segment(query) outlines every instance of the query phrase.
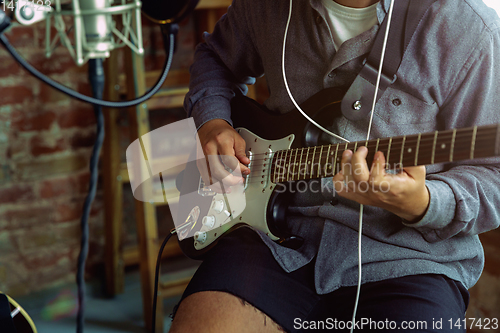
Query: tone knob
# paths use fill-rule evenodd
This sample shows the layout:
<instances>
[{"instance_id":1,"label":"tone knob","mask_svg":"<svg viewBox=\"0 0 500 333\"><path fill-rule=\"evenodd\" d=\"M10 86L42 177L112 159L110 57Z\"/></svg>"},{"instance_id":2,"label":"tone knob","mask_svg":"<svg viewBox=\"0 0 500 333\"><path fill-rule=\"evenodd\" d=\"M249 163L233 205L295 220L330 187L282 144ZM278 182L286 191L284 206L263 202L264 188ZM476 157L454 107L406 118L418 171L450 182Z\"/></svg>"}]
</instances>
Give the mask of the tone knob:
<instances>
[{"instance_id":1,"label":"tone knob","mask_svg":"<svg viewBox=\"0 0 500 333\"><path fill-rule=\"evenodd\" d=\"M206 242L207 238L207 233L205 232L201 232L197 231L199 232L195 232L194 237L195 241L199 242L200 244L204 244Z\"/></svg>"},{"instance_id":2,"label":"tone knob","mask_svg":"<svg viewBox=\"0 0 500 333\"><path fill-rule=\"evenodd\" d=\"M223 200L215 200L212 205L213 210L217 213L221 213L225 208L225 205Z\"/></svg>"},{"instance_id":3,"label":"tone knob","mask_svg":"<svg viewBox=\"0 0 500 333\"><path fill-rule=\"evenodd\" d=\"M203 225L210 229L213 229L215 225L215 221L216 221L214 216L211 215L203 217L202 222Z\"/></svg>"}]
</instances>

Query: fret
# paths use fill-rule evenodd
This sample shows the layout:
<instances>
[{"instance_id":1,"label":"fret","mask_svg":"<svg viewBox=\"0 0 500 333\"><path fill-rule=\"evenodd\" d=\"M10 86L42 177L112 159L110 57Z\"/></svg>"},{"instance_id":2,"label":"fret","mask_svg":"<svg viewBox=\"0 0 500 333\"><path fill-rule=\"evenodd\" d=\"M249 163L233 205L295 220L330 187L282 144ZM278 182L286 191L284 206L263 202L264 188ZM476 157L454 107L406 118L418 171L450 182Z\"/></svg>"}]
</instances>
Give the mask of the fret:
<instances>
[{"instance_id":1,"label":"fret","mask_svg":"<svg viewBox=\"0 0 500 333\"><path fill-rule=\"evenodd\" d=\"M356 152L357 148L358 142L355 142L355 146L354 147L353 152Z\"/></svg>"},{"instance_id":2,"label":"fret","mask_svg":"<svg viewBox=\"0 0 500 333\"><path fill-rule=\"evenodd\" d=\"M390 156L392 156L392 162L387 162L388 167L392 169L398 169L402 168L402 161L403 143L405 139L404 137L393 137L391 141L390 150Z\"/></svg>"},{"instance_id":3,"label":"fret","mask_svg":"<svg viewBox=\"0 0 500 333\"><path fill-rule=\"evenodd\" d=\"M335 159L334 157L333 164L333 169L334 167L332 175L334 175L338 172L335 170L338 170L338 164L337 157L339 146L339 144L336 144Z\"/></svg>"},{"instance_id":4,"label":"fret","mask_svg":"<svg viewBox=\"0 0 500 333\"><path fill-rule=\"evenodd\" d=\"M328 175L328 169L332 167L331 164L332 163L329 163L330 152L331 148L331 144L329 145L328 146L328 151L325 160L325 164L324 168L325 176L326 178Z\"/></svg>"},{"instance_id":5,"label":"fret","mask_svg":"<svg viewBox=\"0 0 500 333\"><path fill-rule=\"evenodd\" d=\"M451 142L450 156L449 161L452 162L453 160L453 159L455 144L457 130L455 129L453 129L452 137Z\"/></svg>"},{"instance_id":6,"label":"fret","mask_svg":"<svg viewBox=\"0 0 500 333\"><path fill-rule=\"evenodd\" d=\"M288 174L287 170L289 166L287 164L287 159L290 151L288 150L286 150L284 156L283 174L283 181L288 181L287 176L288 178Z\"/></svg>"},{"instance_id":7,"label":"fret","mask_svg":"<svg viewBox=\"0 0 500 333\"><path fill-rule=\"evenodd\" d=\"M473 134L473 128L469 128L465 129L458 129L456 134L455 141L453 156L453 160L462 160L470 158L470 149L472 144Z\"/></svg>"},{"instance_id":8,"label":"fret","mask_svg":"<svg viewBox=\"0 0 500 333\"><path fill-rule=\"evenodd\" d=\"M422 134L420 137L418 164L419 165L433 164L434 160L435 152L435 146L437 138L435 132L431 133Z\"/></svg>"},{"instance_id":9,"label":"fret","mask_svg":"<svg viewBox=\"0 0 500 333\"><path fill-rule=\"evenodd\" d=\"M304 148L300 148L301 153L300 154L300 158L298 166L297 180L300 180L301 170L302 166L302 162L303 152ZM297 154L298 156L298 152L297 150Z\"/></svg>"},{"instance_id":10,"label":"fret","mask_svg":"<svg viewBox=\"0 0 500 333\"><path fill-rule=\"evenodd\" d=\"M376 148L375 150L376 144L376 140L366 141L365 145L368 150L368 153L366 159L369 169L373 163L374 156L376 152Z\"/></svg>"},{"instance_id":11,"label":"fret","mask_svg":"<svg viewBox=\"0 0 500 333\"><path fill-rule=\"evenodd\" d=\"M451 129L446 131L441 131L437 137L435 141L434 152L434 156L433 163L441 163L450 161L451 147L452 149L453 132Z\"/></svg>"},{"instance_id":12,"label":"fret","mask_svg":"<svg viewBox=\"0 0 500 333\"><path fill-rule=\"evenodd\" d=\"M431 162L430 164L434 164L435 157L436 145L438 133L438 131L435 131L433 145L432 147Z\"/></svg>"},{"instance_id":13,"label":"fret","mask_svg":"<svg viewBox=\"0 0 500 333\"><path fill-rule=\"evenodd\" d=\"M474 158L481 158L495 155L496 151L495 150L495 143L497 134L496 133L496 126L494 127L481 127L477 129L477 132L475 145Z\"/></svg>"},{"instance_id":14,"label":"fret","mask_svg":"<svg viewBox=\"0 0 500 333\"><path fill-rule=\"evenodd\" d=\"M288 171L291 180L294 180L295 178L294 170L295 166L294 162L296 158L297 153L297 149L291 149L290 151ZM292 161L293 159L293 163Z\"/></svg>"},{"instance_id":15,"label":"fret","mask_svg":"<svg viewBox=\"0 0 500 333\"><path fill-rule=\"evenodd\" d=\"M275 182L279 182L279 173L277 171L278 164L280 160L280 156L283 152L284 151L279 151L275 153L274 169L274 178Z\"/></svg>"},{"instance_id":16,"label":"fret","mask_svg":"<svg viewBox=\"0 0 500 333\"><path fill-rule=\"evenodd\" d=\"M292 173L293 177L294 178L296 177L295 168L297 164L297 160L298 152L299 148L297 148L296 150L295 148L295 153L293 167L293 171L292 169L293 175Z\"/></svg>"},{"instance_id":17,"label":"fret","mask_svg":"<svg viewBox=\"0 0 500 333\"><path fill-rule=\"evenodd\" d=\"M418 164L418 158L420 145L421 139L421 133L419 133L418 136L417 141L417 145L415 155L415 161L414 165L417 166Z\"/></svg>"},{"instance_id":18,"label":"fret","mask_svg":"<svg viewBox=\"0 0 500 333\"><path fill-rule=\"evenodd\" d=\"M393 138L391 138L393 137L389 138L389 141L387 150L387 154L386 165L390 165L389 159L390 157L390 152Z\"/></svg>"},{"instance_id":19,"label":"fret","mask_svg":"<svg viewBox=\"0 0 500 333\"><path fill-rule=\"evenodd\" d=\"M320 175L321 165L322 163L321 162L323 147L324 146L321 146L319 158L318 164L317 177L319 178L322 176Z\"/></svg>"},{"instance_id":20,"label":"fret","mask_svg":"<svg viewBox=\"0 0 500 333\"><path fill-rule=\"evenodd\" d=\"M311 165L311 178L314 174L314 164L315 166L314 159L316 151L316 148L318 147L314 147L312 158Z\"/></svg>"},{"instance_id":21,"label":"fret","mask_svg":"<svg viewBox=\"0 0 500 333\"><path fill-rule=\"evenodd\" d=\"M402 146L402 150L400 158L402 166L413 166L415 162L415 153L417 145L417 135L412 135L410 136L404 136L404 145Z\"/></svg>"},{"instance_id":22,"label":"fret","mask_svg":"<svg viewBox=\"0 0 500 333\"><path fill-rule=\"evenodd\" d=\"M399 165L402 169L403 166L403 158L405 146L406 138L406 136L403 136L403 138L402 142L400 158Z\"/></svg>"},{"instance_id":23,"label":"fret","mask_svg":"<svg viewBox=\"0 0 500 333\"><path fill-rule=\"evenodd\" d=\"M309 155L310 147L307 148L306 161L305 172L304 179L306 179L306 174L309 178L310 177L309 174L310 176L309 169L309 163L310 165Z\"/></svg>"},{"instance_id":24,"label":"fret","mask_svg":"<svg viewBox=\"0 0 500 333\"><path fill-rule=\"evenodd\" d=\"M470 155L470 159L473 159L474 157L475 145L477 133L477 126L474 126L472 136L471 144Z\"/></svg>"},{"instance_id":25,"label":"fret","mask_svg":"<svg viewBox=\"0 0 500 333\"><path fill-rule=\"evenodd\" d=\"M378 151L382 152L384 155L386 160L386 164L388 162L387 157L388 147L389 149L391 138L383 138L385 139L380 139L378 143Z\"/></svg>"},{"instance_id":26,"label":"fret","mask_svg":"<svg viewBox=\"0 0 500 333\"><path fill-rule=\"evenodd\" d=\"M278 178L280 182L284 181L283 161L283 157L287 152L288 151L284 150L280 152L279 161L278 159L279 164L278 169Z\"/></svg>"},{"instance_id":27,"label":"fret","mask_svg":"<svg viewBox=\"0 0 500 333\"><path fill-rule=\"evenodd\" d=\"M375 152L377 152L379 149L380 138L378 138L376 144Z\"/></svg>"}]
</instances>

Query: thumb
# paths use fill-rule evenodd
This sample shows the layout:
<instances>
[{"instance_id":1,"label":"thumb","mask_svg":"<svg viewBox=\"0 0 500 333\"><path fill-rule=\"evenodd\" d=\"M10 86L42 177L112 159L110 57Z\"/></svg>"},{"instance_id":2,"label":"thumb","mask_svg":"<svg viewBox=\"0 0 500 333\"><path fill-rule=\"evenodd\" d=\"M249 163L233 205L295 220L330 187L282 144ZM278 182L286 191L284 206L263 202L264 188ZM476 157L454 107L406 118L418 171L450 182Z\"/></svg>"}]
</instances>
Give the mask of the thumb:
<instances>
[{"instance_id":1,"label":"thumb","mask_svg":"<svg viewBox=\"0 0 500 333\"><path fill-rule=\"evenodd\" d=\"M235 155L241 163L245 164L249 164L250 162L249 158L246 155L246 150L245 152L246 144L242 137L236 137L234 143L234 147Z\"/></svg>"}]
</instances>

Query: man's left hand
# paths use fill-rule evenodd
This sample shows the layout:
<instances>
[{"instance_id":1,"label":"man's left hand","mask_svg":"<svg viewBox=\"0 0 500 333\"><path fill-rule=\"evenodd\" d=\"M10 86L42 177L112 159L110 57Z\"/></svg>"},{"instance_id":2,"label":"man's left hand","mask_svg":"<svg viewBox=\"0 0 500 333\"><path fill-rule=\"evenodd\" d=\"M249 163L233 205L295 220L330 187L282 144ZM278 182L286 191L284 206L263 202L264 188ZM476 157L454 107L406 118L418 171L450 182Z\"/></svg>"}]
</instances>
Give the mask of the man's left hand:
<instances>
[{"instance_id":1,"label":"man's left hand","mask_svg":"<svg viewBox=\"0 0 500 333\"><path fill-rule=\"evenodd\" d=\"M402 168L396 173L387 173L385 167L386 161L382 152L376 152L370 170L366 160L368 152L367 147L360 147L354 153L349 149L342 154L341 171L333 177L334 186L338 195L365 205L369 205L383 208L395 214L408 221L416 222L423 217L429 204L430 196L425 183L426 170L424 166Z\"/></svg>"}]
</instances>

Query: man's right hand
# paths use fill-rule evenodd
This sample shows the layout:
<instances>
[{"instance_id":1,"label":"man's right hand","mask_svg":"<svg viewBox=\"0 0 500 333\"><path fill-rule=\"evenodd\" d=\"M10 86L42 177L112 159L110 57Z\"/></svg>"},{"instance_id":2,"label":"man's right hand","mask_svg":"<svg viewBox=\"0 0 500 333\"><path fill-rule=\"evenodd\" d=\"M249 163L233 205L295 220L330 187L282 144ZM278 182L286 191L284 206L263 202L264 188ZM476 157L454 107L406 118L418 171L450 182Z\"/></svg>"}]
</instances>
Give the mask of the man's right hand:
<instances>
[{"instance_id":1,"label":"man's right hand","mask_svg":"<svg viewBox=\"0 0 500 333\"><path fill-rule=\"evenodd\" d=\"M197 152L197 165L203 180L207 184L215 184L223 180L225 187L235 185L243 181L241 175L246 175L250 173L250 169L246 166L250 161L245 152L246 143L240 135L223 119L214 119L205 123L198 131L198 135L202 150ZM236 172L231 173L226 170L227 167Z\"/></svg>"}]
</instances>

